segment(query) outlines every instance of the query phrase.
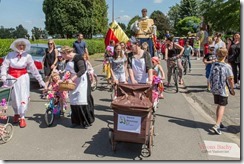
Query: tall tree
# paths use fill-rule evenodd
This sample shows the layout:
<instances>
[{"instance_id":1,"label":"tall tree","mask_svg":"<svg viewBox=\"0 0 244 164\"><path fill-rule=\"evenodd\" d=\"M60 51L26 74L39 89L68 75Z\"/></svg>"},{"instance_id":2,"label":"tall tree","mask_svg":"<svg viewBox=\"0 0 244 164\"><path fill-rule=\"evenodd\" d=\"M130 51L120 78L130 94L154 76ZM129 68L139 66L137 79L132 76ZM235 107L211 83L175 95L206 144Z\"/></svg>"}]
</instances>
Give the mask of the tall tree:
<instances>
[{"instance_id":1,"label":"tall tree","mask_svg":"<svg viewBox=\"0 0 244 164\"><path fill-rule=\"evenodd\" d=\"M177 34L175 35L182 36L187 36L188 32L195 33L197 32L198 25L199 25L201 21L202 20L198 17L192 16L194 17L186 17L183 19L182 19L178 22L176 28L177 26Z\"/></svg>"},{"instance_id":2,"label":"tall tree","mask_svg":"<svg viewBox=\"0 0 244 164\"><path fill-rule=\"evenodd\" d=\"M176 25L180 19L179 15L180 9L180 8L179 4L175 4L177 5L170 7L170 10L168 12L168 14L167 14L170 21L170 24L172 28L172 31L170 32L174 32L175 28L176 30Z\"/></svg>"},{"instance_id":3,"label":"tall tree","mask_svg":"<svg viewBox=\"0 0 244 164\"><path fill-rule=\"evenodd\" d=\"M204 16L204 20L210 24L212 30L215 31L224 32L233 31L240 31L240 8L241 10L240 1L238 0L204 0L206 1L202 1L201 6L202 15Z\"/></svg>"},{"instance_id":4,"label":"tall tree","mask_svg":"<svg viewBox=\"0 0 244 164\"><path fill-rule=\"evenodd\" d=\"M107 18L107 6L105 0L84 0L80 1L74 0L44 0L43 5L43 10L45 14L46 18L45 22L46 28L50 35L57 34L65 35L70 36L79 32L83 33L85 37L90 37L94 34L101 33L105 33L107 26L108 19Z\"/></svg>"},{"instance_id":5,"label":"tall tree","mask_svg":"<svg viewBox=\"0 0 244 164\"><path fill-rule=\"evenodd\" d=\"M154 11L150 16L150 19L151 17L154 21L154 23L157 27L157 37L159 38L163 38L165 33L165 31L169 30L171 29L170 25L170 21L169 20L161 11L157 10L158 11Z\"/></svg>"},{"instance_id":6,"label":"tall tree","mask_svg":"<svg viewBox=\"0 0 244 164\"><path fill-rule=\"evenodd\" d=\"M179 17L182 19L186 17L193 16L199 16L199 4L198 6L197 0L181 0L180 5L179 13Z\"/></svg>"},{"instance_id":7,"label":"tall tree","mask_svg":"<svg viewBox=\"0 0 244 164\"><path fill-rule=\"evenodd\" d=\"M17 38L25 38L26 37L28 33L27 29L25 29L20 23L20 25L16 27L16 29L13 33L14 37Z\"/></svg>"}]
</instances>

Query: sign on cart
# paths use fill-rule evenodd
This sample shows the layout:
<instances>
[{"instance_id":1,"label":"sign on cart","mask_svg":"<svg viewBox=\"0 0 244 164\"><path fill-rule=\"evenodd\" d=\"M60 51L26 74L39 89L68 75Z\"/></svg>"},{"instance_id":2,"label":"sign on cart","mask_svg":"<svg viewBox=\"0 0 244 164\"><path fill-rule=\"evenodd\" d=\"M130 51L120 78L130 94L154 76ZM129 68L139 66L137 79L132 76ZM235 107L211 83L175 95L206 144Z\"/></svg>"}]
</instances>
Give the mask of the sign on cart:
<instances>
[{"instance_id":1,"label":"sign on cart","mask_svg":"<svg viewBox=\"0 0 244 164\"><path fill-rule=\"evenodd\" d=\"M141 129L141 117L135 116L126 115L118 114L118 124L117 122L118 127L117 129L118 131L122 131L136 133L140 133Z\"/></svg>"}]
</instances>

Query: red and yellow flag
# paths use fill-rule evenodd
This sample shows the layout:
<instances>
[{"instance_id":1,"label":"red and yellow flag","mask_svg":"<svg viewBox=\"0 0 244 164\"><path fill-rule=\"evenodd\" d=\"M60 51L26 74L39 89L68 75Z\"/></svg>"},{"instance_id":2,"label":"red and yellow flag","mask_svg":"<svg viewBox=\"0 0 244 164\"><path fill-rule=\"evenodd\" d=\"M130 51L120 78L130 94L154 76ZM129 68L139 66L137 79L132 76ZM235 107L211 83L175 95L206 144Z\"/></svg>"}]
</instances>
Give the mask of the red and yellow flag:
<instances>
[{"instance_id":1,"label":"red and yellow flag","mask_svg":"<svg viewBox=\"0 0 244 164\"><path fill-rule=\"evenodd\" d=\"M107 32L105 39L105 46L108 46L109 45L109 41L112 40L116 41L114 42L116 43L121 42L125 42L126 44L129 40L128 36L127 36L123 30L116 21L113 21L113 22Z\"/></svg>"}]
</instances>

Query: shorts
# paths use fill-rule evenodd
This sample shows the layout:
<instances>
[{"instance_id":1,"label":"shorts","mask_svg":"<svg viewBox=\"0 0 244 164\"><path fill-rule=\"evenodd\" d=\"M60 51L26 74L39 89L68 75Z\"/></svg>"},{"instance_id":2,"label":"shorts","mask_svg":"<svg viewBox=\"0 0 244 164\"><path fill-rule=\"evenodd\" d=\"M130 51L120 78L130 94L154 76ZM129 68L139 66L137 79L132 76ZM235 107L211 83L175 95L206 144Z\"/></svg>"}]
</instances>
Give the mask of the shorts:
<instances>
[{"instance_id":1,"label":"shorts","mask_svg":"<svg viewBox=\"0 0 244 164\"><path fill-rule=\"evenodd\" d=\"M115 78L119 81L118 82L124 83L125 81L126 83L126 78L125 73L114 73Z\"/></svg>"},{"instance_id":2,"label":"shorts","mask_svg":"<svg viewBox=\"0 0 244 164\"><path fill-rule=\"evenodd\" d=\"M226 106L228 103L228 97L226 97L218 95L214 95L214 103L219 105L222 106Z\"/></svg>"}]
</instances>

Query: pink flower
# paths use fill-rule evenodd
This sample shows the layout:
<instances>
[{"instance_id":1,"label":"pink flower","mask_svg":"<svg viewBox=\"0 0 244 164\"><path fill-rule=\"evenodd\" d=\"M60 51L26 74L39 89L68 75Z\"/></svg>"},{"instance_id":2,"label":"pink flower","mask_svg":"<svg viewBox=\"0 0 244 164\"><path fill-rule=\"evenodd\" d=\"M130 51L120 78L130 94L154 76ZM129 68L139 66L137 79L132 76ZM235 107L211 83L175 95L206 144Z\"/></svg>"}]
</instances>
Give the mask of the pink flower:
<instances>
[{"instance_id":1,"label":"pink flower","mask_svg":"<svg viewBox=\"0 0 244 164\"><path fill-rule=\"evenodd\" d=\"M3 98L0 104L2 106L6 106L7 104L7 102L5 98Z\"/></svg>"}]
</instances>

